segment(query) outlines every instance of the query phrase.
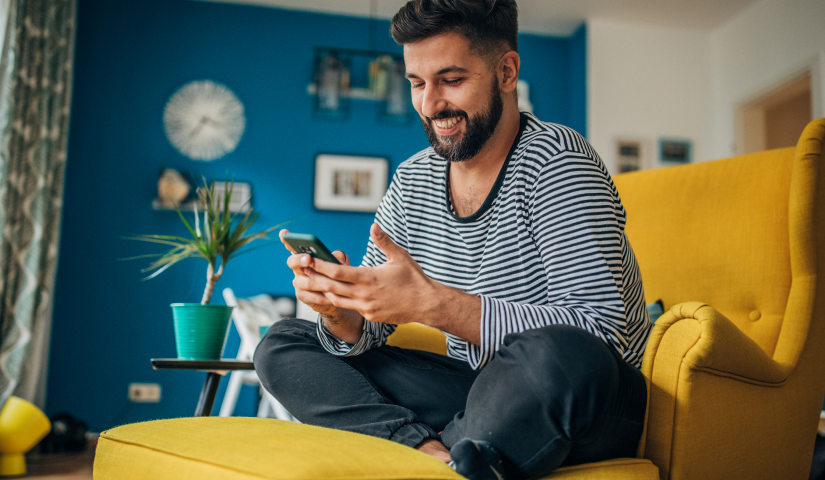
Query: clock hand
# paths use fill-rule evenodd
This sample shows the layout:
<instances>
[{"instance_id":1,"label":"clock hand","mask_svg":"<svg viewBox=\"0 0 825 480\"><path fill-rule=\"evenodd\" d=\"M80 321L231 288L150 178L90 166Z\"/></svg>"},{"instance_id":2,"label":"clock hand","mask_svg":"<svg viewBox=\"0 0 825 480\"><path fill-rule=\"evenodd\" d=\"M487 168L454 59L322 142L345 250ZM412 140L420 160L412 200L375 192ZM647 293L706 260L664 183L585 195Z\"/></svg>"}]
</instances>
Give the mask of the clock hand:
<instances>
[{"instance_id":1,"label":"clock hand","mask_svg":"<svg viewBox=\"0 0 825 480\"><path fill-rule=\"evenodd\" d=\"M194 129L190 133L190 138L192 138L196 136L210 120L207 116L203 116L202 117Z\"/></svg>"}]
</instances>

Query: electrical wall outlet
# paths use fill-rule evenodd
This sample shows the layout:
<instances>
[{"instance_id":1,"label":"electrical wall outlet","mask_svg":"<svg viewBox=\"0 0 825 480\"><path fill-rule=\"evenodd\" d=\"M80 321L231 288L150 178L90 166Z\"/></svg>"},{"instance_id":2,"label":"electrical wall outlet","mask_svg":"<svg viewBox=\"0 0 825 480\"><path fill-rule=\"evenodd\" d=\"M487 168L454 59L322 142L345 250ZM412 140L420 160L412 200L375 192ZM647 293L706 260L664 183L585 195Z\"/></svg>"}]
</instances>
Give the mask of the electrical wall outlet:
<instances>
[{"instance_id":1,"label":"electrical wall outlet","mask_svg":"<svg viewBox=\"0 0 825 480\"><path fill-rule=\"evenodd\" d=\"M129 392L128 397L131 402L144 403L156 403L160 402L161 396L161 388L159 384L155 383L129 383Z\"/></svg>"}]
</instances>

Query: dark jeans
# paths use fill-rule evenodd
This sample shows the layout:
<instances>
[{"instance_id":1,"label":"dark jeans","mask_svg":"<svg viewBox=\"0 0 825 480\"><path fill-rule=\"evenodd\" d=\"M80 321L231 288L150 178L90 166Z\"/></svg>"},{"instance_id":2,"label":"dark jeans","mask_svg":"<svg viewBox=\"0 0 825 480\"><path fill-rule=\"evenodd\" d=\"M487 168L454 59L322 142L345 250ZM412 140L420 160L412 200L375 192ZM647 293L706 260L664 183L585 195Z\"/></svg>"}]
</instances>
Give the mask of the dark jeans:
<instances>
[{"instance_id":1,"label":"dark jeans","mask_svg":"<svg viewBox=\"0 0 825 480\"><path fill-rule=\"evenodd\" d=\"M255 352L254 363L262 383L300 422L376 436L414 447L428 438L440 439L448 449L462 438L489 441L502 455L509 479L543 476L562 466L622 457L633 457L643 428L647 390L643 376L603 341L579 328L558 324L507 336L493 360L480 371L473 371L466 362L427 352L384 346L353 357L339 357L326 352L319 343L313 322L289 318L274 325L263 339Z\"/></svg>"}]
</instances>

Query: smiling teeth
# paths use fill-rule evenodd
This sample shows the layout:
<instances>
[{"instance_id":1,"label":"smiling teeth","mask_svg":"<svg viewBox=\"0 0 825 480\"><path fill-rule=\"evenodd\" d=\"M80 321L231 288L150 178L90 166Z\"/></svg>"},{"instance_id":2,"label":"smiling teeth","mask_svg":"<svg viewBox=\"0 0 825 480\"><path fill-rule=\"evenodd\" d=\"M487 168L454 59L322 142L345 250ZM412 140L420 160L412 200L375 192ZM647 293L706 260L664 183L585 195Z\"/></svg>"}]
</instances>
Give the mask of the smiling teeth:
<instances>
[{"instance_id":1,"label":"smiling teeth","mask_svg":"<svg viewBox=\"0 0 825 480\"><path fill-rule=\"evenodd\" d=\"M452 128L455 125L460 121L460 117L455 117L447 119L439 120L434 120L434 122L439 128L446 129Z\"/></svg>"}]
</instances>

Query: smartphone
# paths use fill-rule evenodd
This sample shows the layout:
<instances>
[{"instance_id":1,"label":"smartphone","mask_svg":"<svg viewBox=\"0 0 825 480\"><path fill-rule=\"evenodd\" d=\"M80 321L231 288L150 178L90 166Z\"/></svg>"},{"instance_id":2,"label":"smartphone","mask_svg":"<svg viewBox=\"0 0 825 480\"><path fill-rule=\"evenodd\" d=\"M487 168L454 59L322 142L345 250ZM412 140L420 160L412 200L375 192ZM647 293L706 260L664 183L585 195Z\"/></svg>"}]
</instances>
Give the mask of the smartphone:
<instances>
[{"instance_id":1,"label":"smartphone","mask_svg":"<svg viewBox=\"0 0 825 480\"><path fill-rule=\"evenodd\" d=\"M314 257L331 263L340 264L340 262L334 257L330 251L318 238L310 234L290 233L283 235L283 240L297 253L307 253Z\"/></svg>"}]
</instances>

